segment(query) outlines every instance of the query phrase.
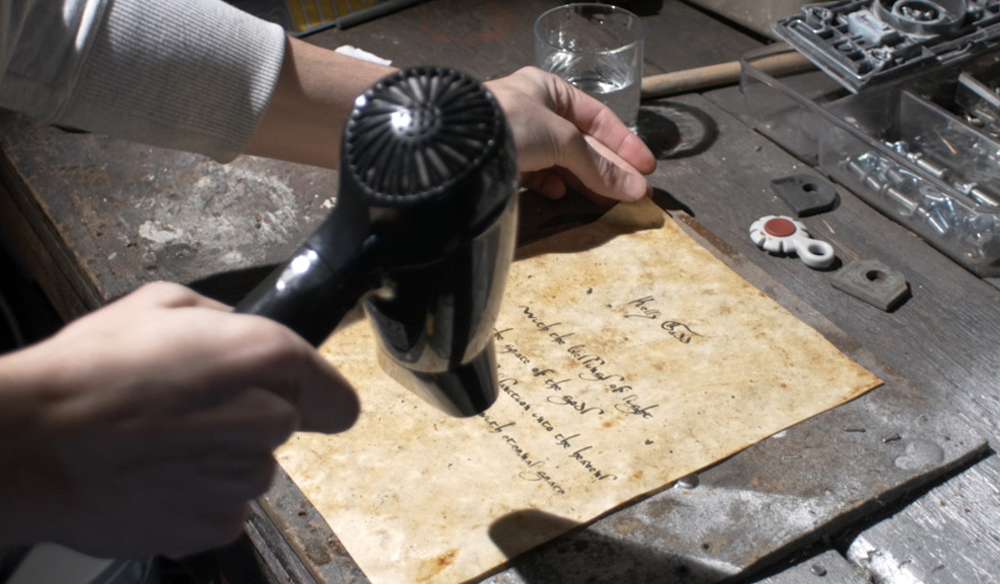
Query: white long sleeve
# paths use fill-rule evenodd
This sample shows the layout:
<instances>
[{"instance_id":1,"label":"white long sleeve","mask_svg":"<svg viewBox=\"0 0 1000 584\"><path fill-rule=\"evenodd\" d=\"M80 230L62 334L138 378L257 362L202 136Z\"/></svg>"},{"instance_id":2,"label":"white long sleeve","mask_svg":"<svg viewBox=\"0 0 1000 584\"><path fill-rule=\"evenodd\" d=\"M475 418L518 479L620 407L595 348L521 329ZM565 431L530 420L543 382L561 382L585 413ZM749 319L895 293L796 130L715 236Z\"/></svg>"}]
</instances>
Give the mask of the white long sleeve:
<instances>
[{"instance_id":1,"label":"white long sleeve","mask_svg":"<svg viewBox=\"0 0 1000 584\"><path fill-rule=\"evenodd\" d=\"M44 121L150 144L206 154L220 161L228 161L244 150L274 90L284 53L285 34L281 27L247 14L218 0L4 0L0 4L0 107L17 110Z\"/></svg>"}]
</instances>

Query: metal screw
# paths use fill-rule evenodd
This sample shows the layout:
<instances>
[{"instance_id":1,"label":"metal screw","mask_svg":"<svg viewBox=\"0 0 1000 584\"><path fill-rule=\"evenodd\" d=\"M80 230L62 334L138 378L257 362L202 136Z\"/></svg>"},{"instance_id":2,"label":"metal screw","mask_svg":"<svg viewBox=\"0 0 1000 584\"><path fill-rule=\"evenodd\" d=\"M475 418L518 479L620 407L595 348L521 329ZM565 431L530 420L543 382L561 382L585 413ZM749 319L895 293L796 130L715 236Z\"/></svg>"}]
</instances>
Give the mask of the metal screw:
<instances>
[{"instance_id":1,"label":"metal screw","mask_svg":"<svg viewBox=\"0 0 1000 584\"><path fill-rule=\"evenodd\" d=\"M908 216L914 214L920 205L895 188L891 186L885 189L885 195L890 199L903 207L904 214Z\"/></svg>"},{"instance_id":2,"label":"metal screw","mask_svg":"<svg viewBox=\"0 0 1000 584\"><path fill-rule=\"evenodd\" d=\"M913 162L919 167L938 179L945 180L951 176L951 169L941 164L929 159L925 156L919 153L907 153L907 158Z\"/></svg>"},{"instance_id":3,"label":"metal screw","mask_svg":"<svg viewBox=\"0 0 1000 584\"><path fill-rule=\"evenodd\" d=\"M1000 206L1000 202L999 202L975 183L972 183L967 185L955 184L956 188L969 196L978 203L982 205L993 206L993 207Z\"/></svg>"}]
</instances>

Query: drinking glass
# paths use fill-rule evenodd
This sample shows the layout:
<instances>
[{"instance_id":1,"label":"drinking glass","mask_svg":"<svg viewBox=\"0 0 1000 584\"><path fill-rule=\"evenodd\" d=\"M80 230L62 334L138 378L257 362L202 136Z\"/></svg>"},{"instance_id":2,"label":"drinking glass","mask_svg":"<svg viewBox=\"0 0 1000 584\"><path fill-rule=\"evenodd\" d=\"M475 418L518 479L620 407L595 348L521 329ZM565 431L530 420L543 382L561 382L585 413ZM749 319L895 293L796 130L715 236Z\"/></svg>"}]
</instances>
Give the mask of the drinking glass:
<instances>
[{"instance_id":1,"label":"drinking glass","mask_svg":"<svg viewBox=\"0 0 1000 584\"><path fill-rule=\"evenodd\" d=\"M534 25L535 59L537 67L558 75L585 92L603 102L614 111L625 124L635 131L639 109L643 52L644 28L640 18L633 13L612 5L593 3L571 3L551 9L539 16Z\"/></svg>"}]
</instances>

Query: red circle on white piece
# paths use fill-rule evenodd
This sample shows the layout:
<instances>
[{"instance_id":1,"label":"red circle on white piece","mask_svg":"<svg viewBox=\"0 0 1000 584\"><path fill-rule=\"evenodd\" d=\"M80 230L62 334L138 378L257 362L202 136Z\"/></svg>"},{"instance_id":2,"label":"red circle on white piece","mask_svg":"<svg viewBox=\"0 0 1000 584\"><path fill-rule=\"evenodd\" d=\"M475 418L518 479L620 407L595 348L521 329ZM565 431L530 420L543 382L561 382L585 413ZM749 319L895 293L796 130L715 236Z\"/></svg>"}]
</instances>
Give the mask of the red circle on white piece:
<instances>
[{"instance_id":1,"label":"red circle on white piece","mask_svg":"<svg viewBox=\"0 0 1000 584\"><path fill-rule=\"evenodd\" d=\"M797 230L797 229L793 222L784 218L777 217L769 220L763 226L764 230L770 235L776 237L787 237L793 235Z\"/></svg>"}]
</instances>

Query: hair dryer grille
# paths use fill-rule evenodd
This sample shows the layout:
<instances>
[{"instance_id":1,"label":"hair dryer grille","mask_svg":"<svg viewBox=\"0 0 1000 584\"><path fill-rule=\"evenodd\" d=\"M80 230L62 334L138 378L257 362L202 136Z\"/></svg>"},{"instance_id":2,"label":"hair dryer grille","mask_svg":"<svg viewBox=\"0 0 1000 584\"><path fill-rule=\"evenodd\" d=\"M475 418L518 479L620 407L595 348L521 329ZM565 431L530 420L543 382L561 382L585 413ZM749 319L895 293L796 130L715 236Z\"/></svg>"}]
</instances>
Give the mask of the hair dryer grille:
<instances>
[{"instance_id":1,"label":"hair dryer grille","mask_svg":"<svg viewBox=\"0 0 1000 584\"><path fill-rule=\"evenodd\" d=\"M474 79L449 69L426 67L399 72L376 84L358 99L345 130L345 162L341 170L353 173L361 185L382 205L405 205L436 194L471 173L478 171L484 160L492 159L504 139L502 115L494 98Z\"/></svg>"}]
</instances>

